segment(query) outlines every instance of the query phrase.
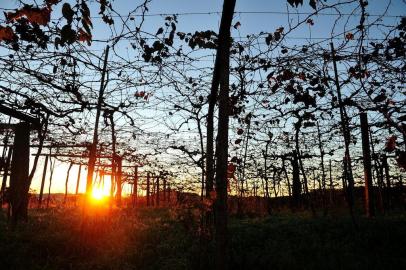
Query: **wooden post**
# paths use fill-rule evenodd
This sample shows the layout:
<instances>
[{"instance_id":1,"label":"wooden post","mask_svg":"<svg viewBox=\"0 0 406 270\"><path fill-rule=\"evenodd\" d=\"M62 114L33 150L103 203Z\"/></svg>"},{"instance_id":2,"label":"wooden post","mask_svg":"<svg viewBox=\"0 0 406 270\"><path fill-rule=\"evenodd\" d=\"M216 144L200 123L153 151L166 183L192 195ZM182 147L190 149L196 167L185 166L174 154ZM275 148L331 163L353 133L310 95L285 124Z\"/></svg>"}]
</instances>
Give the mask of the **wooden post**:
<instances>
[{"instance_id":1,"label":"wooden post","mask_svg":"<svg viewBox=\"0 0 406 270\"><path fill-rule=\"evenodd\" d=\"M160 175L157 175L156 178L156 206L159 206L160 202Z\"/></svg>"},{"instance_id":2,"label":"wooden post","mask_svg":"<svg viewBox=\"0 0 406 270\"><path fill-rule=\"evenodd\" d=\"M5 163L4 169L3 180L2 178L1 194L3 194L2 199L3 200L5 199L4 196L5 191L7 184L7 178L9 174L11 159L13 151L13 148L11 147L9 147L7 155L7 159ZM3 205L3 201L1 203L1 205Z\"/></svg>"},{"instance_id":3,"label":"wooden post","mask_svg":"<svg viewBox=\"0 0 406 270\"><path fill-rule=\"evenodd\" d=\"M376 163L375 168L376 166L376 174L378 189L377 204L379 208L379 210L383 213L385 213L385 208L383 195L384 183L383 168L381 163L380 162L379 157L376 157L375 161Z\"/></svg>"},{"instance_id":4,"label":"wooden post","mask_svg":"<svg viewBox=\"0 0 406 270\"><path fill-rule=\"evenodd\" d=\"M215 224L215 253L216 269L227 269L228 227L228 209L227 178L228 156L229 119L230 111L229 88L230 54L230 28L231 22L234 12L235 4L236 0L224 0L222 19L220 24L218 53L222 61L220 71L220 88L218 102L219 102L218 119L218 126L216 155L216 171L215 175L216 191L216 198L214 206Z\"/></svg>"},{"instance_id":5,"label":"wooden post","mask_svg":"<svg viewBox=\"0 0 406 270\"><path fill-rule=\"evenodd\" d=\"M385 193L386 209L390 209L391 207L391 185L390 176L389 167L386 154L384 154L381 156L382 162L382 168L383 166L386 182L386 189L385 187L386 192Z\"/></svg>"},{"instance_id":6,"label":"wooden post","mask_svg":"<svg viewBox=\"0 0 406 270\"><path fill-rule=\"evenodd\" d=\"M367 217L372 217L375 215L372 191L373 186L372 183L371 157L370 153L369 132L367 115L364 111L360 115L361 128L362 138L362 143L363 157L364 169L365 191L365 209Z\"/></svg>"},{"instance_id":7,"label":"wooden post","mask_svg":"<svg viewBox=\"0 0 406 270\"><path fill-rule=\"evenodd\" d=\"M171 191L170 183L167 183L168 187L166 188L168 189L167 192L167 199L168 205L170 205Z\"/></svg>"},{"instance_id":8,"label":"wooden post","mask_svg":"<svg viewBox=\"0 0 406 270\"><path fill-rule=\"evenodd\" d=\"M78 172L77 177L76 185L75 196L75 205L77 202L77 198L79 189L80 181L81 172L82 164L79 164Z\"/></svg>"},{"instance_id":9,"label":"wooden post","mask_svg":"<svg viewBox=\"0 0 406 270\"><path fill-rule=\"evenodd\" d=\"M105 56L103 65L101 81L100 86L98 99L96 113L95 125L92 145L91 145L89 153L88 170L86 186L86 201L90 200L90 195L92 191L93 177L96 159L96 155L98 140L98 131L99 121L103 100L104 91L106 86L104 80L105 82L105 77L109 50L109 46L107 44L105 51ZM84 213L86 212L84 207ZM85 205L89 203L86 202Z\"/></svg>"},{"instance_id":10,"label":"wooden post","mask_svg":"<svg viewBox=\"0 0 406 270\"><path fill-rule=\"evenodd\" d=\"M347 181L348 176L346 172L347 172L347 164L346 159L347 158L343 157L343 169L342 180L342 184L343 190L347 190L347 183L348 179Z\"/></svg>"},{"instance_id":11,"label":"wooden post","mask_svg":"<svg viewBox=\"0 0 406 270\"><path fill-rule=\"evenodd\" d=\"M331 205L334 201L334 187L332 175L332 162L330 158L329 163L329 181L330 197L330 203Z\"/></svg>"},{"instance_id":12,"label":"wooden post","mask_svg":"<svg viewBox=\"0 0 406 270\"><path fill-rule=\"evenodd\" d=\"M4 174L2 175L6 176L8 172L9 168L9 167L6 160L7 160L9 155L12 148L13 147L8 147L9 131L7 131L5 136L4 141L2 156L2 160L0 166L0 171L3 170L4 172ZM6 186L6 177L3 177L0 193L2 200L0 206L0 210L3 204L4 194ZM8 150L7 159L6 157L7 149ZM10 124L11 117L9 118L9 122Z\"/></svg>"},{"instance_id":13,"label":"wooden post","mask_svg":"<svg viewBox=\"0 0 406 270\"><path fill-rule=\"evenodd\" d=\"M301 202L301 190L300 173L298 161L298 157L297 156L296 151L293 151L293 157L291 161L292 163L292 170L293 168L292 175L292 204L294 208L296 208L300 206Z\"/></svg>"},{"instance_id":14,"label":"wooden post","mask_svg":"<svg viewBox=\"0 0 406 270\"><path fill-rule=\"evenodd\" d=\"M105 180L104 182L105 177L105 173L103 170L102 173L100 177L101 187L102 190L104 190Z\"/></svg>"},{"instance_id":15,"label":"wooden post","mask_svg":"<svg viewBox=\"0 0 406 270\"><path fill-rule=\"evenodd\" d=\"M138 199L138 168L139 167L135 166L134 176L133 193L133 207L135 207L137 203Z\"/></svg>"},{"instance_id":16,"label":"wooden post","mask_svg":"<svg viewBox=\"0 0 406 270\"><path fill-rule=\"evenodd\" d=\"M154 174L151 177L152 184L151 199L151 205L154 206L155 206L156 196L156 178Z\"/></svg>"},{"instance_id":17,"label":"wooden post","mask_svg":"<svg viewBox=\"0 0 406 270\"><path fill-rule=\"evenodd\" d=\"M285 160L286 159L282 158L282 169L284 173L287 183L288 193L289 198L291 198L291 189L292 191L291 185L287 171L285 164Z\"/></svg>"},{"instance_id":18,"label":"wooden post","mask_svg":"<svg viewBox=\"0 0 406 270\"><path fill-rule=\"evenodd\" d=\"M166 202L167 186L167 182L166 177L163 177L163 199L165 205Z\"/></svg>"},{"instance_id":19,"label":"wooden post","mask_svg":"<svg viewBox=\"0 0 406 270\"><path fill-rule=\"evenodd\" d=\"M70 171L73 165L73 164L71 161L67 172L67 174L65 184L65 191L64 202L62 203L66 204L68 192L68 183L69 179Z\"/></svg>"},{"instance_id":20,"label":"wooden post","mask_svg":"<svg viewBox=\"0 0 406 270\"><path fill-rule=\"evenodd\" d=\"M319 123L318 121L316 122L317 124L318 138L320 154L321 158L320 162L322 174L321 184L322 188L322 192L321 194L322 198L322 202L325 215L327 212L326 193L326 173L324 163L324 155L325 155L323 146L321 133Z\"/></svg>"},{"instance_id":21,"label":"wooden post","mask_svg":"<svg viewBox=\"0 0 406 270\"><path fill-rule=\"evenodd\" d=\"M46 206L48 209L51 197L51 189L53 174L56 161L55 159L53 163L52 162L51 158L50 161L50 173L49 182L48 191L47 204Z\"/></svg>"},{"instance_id":22,"label":"wooden post","mask_svg":"<svg viewBox=\"0 0 406 270\"><path fill-rule=\"evenodd\" d=\"M38 207L41 207L43 196L43 194L45 182L47 170L49 156L46 156L45 159L43 171L42 176L40 191L39 196L38 203Z\"/></svg>"},{"instance_id":23,"label":"wooden post","mask_svg":"<svg viewBox=\"0 0 406 270\"><path fill-rule=\"evenodd\" d=\"M109 115L110 124L111 126L112 146L112 160L111 158L112 164L111 163L112 169L111 177L110 196L110 210L113 206L113 200L115 188L116 178L116 173L117 173L116 169L116 165L117 165L114 157L117 155L116 152L116 140L115 129L114 116L114 112L111 112Z\"/></svg>"},{"instance_id":24,"label":"wooden post","mask_svg":"<svg viewBox=\"0 0 406 270\"><path fill-rule=\"evenodd\" d=\"M11 220L14 227L21 218L27 219L27 213L29 197L29 153L30 151L29 146L30 126L27 122L18 123L15 128L14 148L13 150L11 166L10 189Z\"/></svg>"},{"instance_id":25,"label":"wooden post","mask_svg":"<svg viewBox=\"0 0 406 270\"><path fill-rule=\"evenodd\" d=\"M246 120L248 122L247 125L246 132L244 140L244 152L242 168L241 177L241 189L240 196L239 201L240 199L240 204L242 207L242 198L244 195L244 181L246 184L246 189L248 192L248 181L246 181L245 176L246 163L248 151L248 146L250 135L251 119L252 115L250 114L246 115L249 116Z\"/></svg>"},{"instance_id":26,"label":"wooden post","mask_svg":"<svg viewBox=\"0 0 406 270\"><path fill-rule=\"evenodd\" d=\"M341 121L341 126L344 140L345 148L345 155L344 160L345 164L344 169L345 167L345 177L348 183L347 191L346 193L350 212L353 222L354 220L353 212L354 202L353 192L354 188L354 181L352 172L351 157L349 148L350 144L350 132L348 126L348 117L346 112L344 103L342 102L341 89L339 81L335 50L333 43L330 43L332 54L333 65L335 78L335 83L337 92L337 96L339 105Z\"/></svg>"},{"instance_id":27,"label":"wooden post","mask_svg":"<svg viewBox=\"0 0 406 270\"><path fill-rule=\"evenodd\" d=\"M147 206L150 206L150 174L148 171L147 176L147 183L146 194Z\"/></svg>"},{"instance_id":28,"label":"wooden post","mask_svg":"<svg viewBox=\"0 0 406 270\"><path fill-rule=\"evenodd\" d=\"M117 187L116 198L116 202L118 207L121 207L121 203L122 187L122 157L117 155L116 158L117 168L116 181Z\"/></svg>"}]
</instances>

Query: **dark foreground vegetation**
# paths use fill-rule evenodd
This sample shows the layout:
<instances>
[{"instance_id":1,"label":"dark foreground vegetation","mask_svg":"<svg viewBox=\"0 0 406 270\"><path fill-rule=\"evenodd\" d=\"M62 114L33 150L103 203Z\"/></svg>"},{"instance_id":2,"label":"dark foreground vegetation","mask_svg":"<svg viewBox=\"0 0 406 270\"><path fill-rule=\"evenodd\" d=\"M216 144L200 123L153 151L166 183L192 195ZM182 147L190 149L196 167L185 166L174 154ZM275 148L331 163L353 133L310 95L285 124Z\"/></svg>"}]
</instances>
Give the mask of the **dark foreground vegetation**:
<instances>
[{"instance_id":1,"label":"dark foreground vegetation","mask_svg":"<svg viewBox=\"0 0 406 270\"><path fill-rule=\"evenodd\" d=\"M8 206L8 219L0 219L0 269L7 269L406 269L405 183L406 159L406 1L328 0L239 1L235 0L209 1L121 0L2 0L0 9L0 204Z\"/></svg>"},{"instance_id":2,"label":"dark foreground vegetation","mask_svg":"<svg viewBox=\"0 0 406 270\"><path fill-rule=\"evenodd\" d=\"M13 231L7 229L5 217L1 215L0 234L0 265L6 269L208 269L213 268L213 243L203 245L199 224L192 210L179 209L175 210L157 209L117 210L110 215L101 213L93 219L91 228L85 234L81 233L80 210L58 208L30 210L31 217L27 223ZM278 213L270 217L262 218L230 218L229 269L406 269L406 258L404 249L406 245L406 214L399 212L371 219L357 218L358 229L355 228L350 218L345 216L312 217L310 213Z\"/></svg>"}]
</instances>

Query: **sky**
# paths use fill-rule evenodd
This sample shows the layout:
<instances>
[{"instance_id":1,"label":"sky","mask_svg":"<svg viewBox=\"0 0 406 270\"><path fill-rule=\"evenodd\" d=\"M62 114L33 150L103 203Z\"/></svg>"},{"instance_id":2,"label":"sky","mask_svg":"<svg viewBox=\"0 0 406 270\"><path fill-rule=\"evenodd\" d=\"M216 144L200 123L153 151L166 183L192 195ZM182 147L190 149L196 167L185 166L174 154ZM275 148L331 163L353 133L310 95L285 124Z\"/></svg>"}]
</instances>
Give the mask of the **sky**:
<instances>
[{"instance_id":1,"label":"sky","mask_svg":"<svg viewBox=\"0 0 406 270\"><path fill-rule=\"evenodd\" d=\"M233 23L240 22L241 26L237 29L232 29L232 36L236 38L243 38L248 34L263 32L272 32L282 26L286 27L288 22L303 18L313 11L308 5L306 0L304 5L296 9L289 6L286 1L278 0L237 0L236 12ZM149 6L149 15L146 19L144 29L153 33L163 24L165 15L158 15L163 13L168 14L178 14L178 31L186 32L192 32L209 29L218 31L222 7L222 1L210 0L203 1L189 0L152 0ZM312 17L315 25L311 26L306 24L294 31L290 35L292 44L300 45L321 38L329 38L335 16L330 14L335 12L328 10L329 15L323 14ZM401 0L388 1L370 0L367 9L368 14L382 14L389 3L388 16L384 18L385 22L392 24L400 19L392 16L401 16L406 14L406 3ZM68 164L56 162L52 192L64 192L64 185ZM122 15L128 14L141 1L116 0L111 2L115 10ZM93 18L94 27L93 36L101 39L109 37L109 32L99 18ZM32 185L33 190L39 191L43 162L41 158ZM70 193L75 189L78 167L74 165L70 173L69 186ZM7 9L17 7L17 1L0 0L0 8ZM91 47L102 54L105 44L94 42ZM80 192L85 191L85 180L87 171L82 170ZM90 6L92 17L97 17L97 6L94 2ZM336 33L342 32L345 21L339 21ZM349 25L353 25L359 20L359 16L351 16ZM53 18L60 16L60 4L54 12ZM124 51L131 44L125 44L120 48ZM348 10L342 12L351 12L353 6L348 6ZM124 194L130 190L127 185L124 189ZM106 194L110 188L106 184ZM367 20L374 20L373 15ZM377 30L376 37L381 35ZM47 191L49 171L46 186ZM290 14L288 17L287 10ZM136 21L140 18L136 17Z\"/></svg>"}]
</instances>

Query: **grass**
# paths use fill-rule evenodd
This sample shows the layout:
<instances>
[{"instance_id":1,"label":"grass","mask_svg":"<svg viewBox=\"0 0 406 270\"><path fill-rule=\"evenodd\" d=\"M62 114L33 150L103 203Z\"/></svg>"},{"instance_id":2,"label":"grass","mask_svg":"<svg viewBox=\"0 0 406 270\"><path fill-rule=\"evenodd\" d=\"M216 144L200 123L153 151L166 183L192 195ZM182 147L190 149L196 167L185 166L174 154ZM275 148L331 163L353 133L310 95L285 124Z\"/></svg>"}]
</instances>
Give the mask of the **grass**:
<instances>
[{"instance_id":1,"label":"grass","mask_svg":"<svg viewBox=\"0 0 406 270\"><path fill-rule=\"evenodd\" d=\"M349 218L334 219L330 218L320 218L316 219L292 217L274 217L263 220L239 222L233 222L231 231L233 232L232 241L231 261L236 269L346 269L406 269L406 254L404 250L406 246L406 217L383 217L372 220L359 219L359 230L355 229Z\"/></svg>"},{"instance_id":2,"label":"grass","mask_svg":"<svg viewBox=\"0 0 406 270\"><path fill-rule=\"evenodd\" d=\"M0 217L0 265L3 269L211 269L213 264L213 242L203 245L199 236L199 223L190 212L181 210L170 211L166 209L145 209L116 211L111 215L103 215L93 219L84 233L81 233L80 218L80 211L72 209L55 208L48 210L30 210L30 221L13 231L7 229L4 217ZM304 215L281 214L267 218L230 219L229 264L231 269L406 269L406 215L400 214L379 217L371 220L358 218L359 230L355 229L348 217L311 218Z\"/></svg>"}]
</instances>

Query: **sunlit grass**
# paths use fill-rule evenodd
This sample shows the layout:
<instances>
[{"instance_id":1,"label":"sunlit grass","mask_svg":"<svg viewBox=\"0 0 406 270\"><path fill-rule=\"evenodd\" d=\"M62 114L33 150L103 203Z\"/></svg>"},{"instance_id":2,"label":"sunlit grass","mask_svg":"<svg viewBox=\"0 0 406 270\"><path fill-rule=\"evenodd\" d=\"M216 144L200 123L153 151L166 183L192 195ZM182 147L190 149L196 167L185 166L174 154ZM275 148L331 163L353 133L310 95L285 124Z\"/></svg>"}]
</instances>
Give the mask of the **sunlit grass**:
<instances>
[{"instance_id":1,"label":"sunlit grass","mask_svg":"<svg viewBox=\"0 0 406 270\"><path fill-rule=\"evenodd\" d=\"M198 237L199 220L195 220L182 209L146 208L141 207L136 209L114 209L107 218L94 218L84 232L81 223L81 212L76 209L55 208L51 209L30 209L30 221L14 231L6 229L7 223L4 215L0 217L0 259L1 269L169 269L213 269L213 247L211 242ZM349 216L339 216L332 218L316 218L300 217L287 213L266 218L242 219L230 218L230 242L229 259L230 269L405 269L406 261L403 250L406 232L404 215L382 216L371 221L363 218L359 218L360 231L355 230Z\"/></svg>"}]
</instances>

